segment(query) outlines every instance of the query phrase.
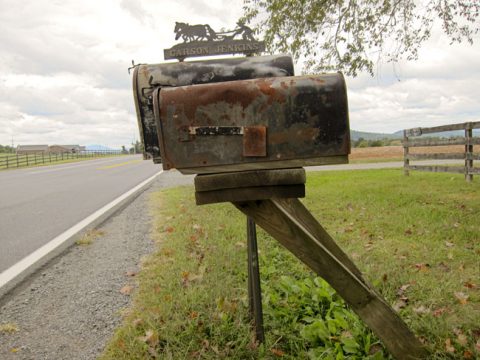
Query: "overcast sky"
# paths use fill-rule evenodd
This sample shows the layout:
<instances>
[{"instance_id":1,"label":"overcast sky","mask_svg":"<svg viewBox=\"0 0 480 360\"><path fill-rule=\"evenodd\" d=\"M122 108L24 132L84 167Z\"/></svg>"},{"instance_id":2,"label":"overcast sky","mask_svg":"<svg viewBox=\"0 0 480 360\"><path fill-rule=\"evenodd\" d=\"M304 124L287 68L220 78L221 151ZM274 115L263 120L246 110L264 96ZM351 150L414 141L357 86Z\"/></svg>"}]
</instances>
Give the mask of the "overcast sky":
<instances>
[{"instance_id":1,"label":"overcast sky","mask_svg":"<svg viewBox=\"0 0 480 360\"><path fill-rule=\"evenodd\" d=\"M135 139L139 139L131 87L131 79L127 72L131 60L143 63L163 63L163 50L175 44L173 30L175 21L209 24L216 30L221 28L232 29L241 13L242 1L198 0L167 1L151 0L134 1L130 0L0 0L0 144L27 144L100 144L112 146L128 145ZM437 36L422 49L418 62L398 64L393 72L392 65L384 64L378 78L362 75L355 79L347 78L351 128L356 130L389 133L405 128L437 125L468 121L480 121L480 38L473 47L466 44L450 46L445 38Z\"/></svg>"}]
</instances>

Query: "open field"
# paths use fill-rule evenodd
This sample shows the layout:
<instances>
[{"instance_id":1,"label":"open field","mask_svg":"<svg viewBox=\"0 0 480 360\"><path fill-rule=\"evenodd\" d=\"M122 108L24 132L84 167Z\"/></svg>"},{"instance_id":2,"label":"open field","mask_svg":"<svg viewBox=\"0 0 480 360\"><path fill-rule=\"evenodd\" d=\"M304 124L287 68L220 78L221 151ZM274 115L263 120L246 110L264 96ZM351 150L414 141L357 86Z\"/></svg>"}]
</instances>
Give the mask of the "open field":
<instances>
[{"instance_id":1,"label":"open field","mask_svg":"<svg viewBox=\"0 0 480 360\"><path fill-rule=\"evenodd\" d=\"M157 192L151 199L151 210L154 214L153 235L157 242L157 251L144 261L143 270L137 275L138 287L134 291L134 306L125 311L124 325L117 332L101 359L183 358L200 359L344 359L381 359L390 357L375 337L338 297L333 290L263 232L259 229L259 243L266 336L266 345L258 346L253 340L248 321L245 218L230 204L195 206L192 186ZM480 357L480 270L478 260L480 251L478 214L480 210L480 186L477 182L466 184L462 175L419 173L407 179L400 170L371 170L367 171L308 173L306 205L357 264L367 277L394 307L432 353L431 359L472 358Z\"/></svg>"},{"instance_id":2,"label":"open field","mask_svg":"<svg viewBox=\"0 0 480 360\"><path fill-rule=\"evenodd\" d=\"M352 148L352 151L349 157L351 163L362 162L372 162L395 161L403 160L403 146L384 146L382 147ZM453 146L441 146L421 147L411 148L410 151L412 154L417 153L464 153L464 146L460 145L455 145Z\"/></svg>"}]
</instances>

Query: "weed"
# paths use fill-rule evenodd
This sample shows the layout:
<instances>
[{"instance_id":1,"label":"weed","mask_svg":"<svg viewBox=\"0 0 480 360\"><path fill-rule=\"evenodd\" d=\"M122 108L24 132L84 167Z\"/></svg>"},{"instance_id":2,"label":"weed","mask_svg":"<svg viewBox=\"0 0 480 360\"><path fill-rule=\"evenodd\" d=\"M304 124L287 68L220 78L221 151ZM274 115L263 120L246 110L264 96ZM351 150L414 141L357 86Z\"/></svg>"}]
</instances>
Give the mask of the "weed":
<instances>
[{"instance_id":1,"label":"weed","mask_svg":"<svg viewBox=\"0 0 480 360\"><path fill-rule=\"evenodd\" d=\"M9 334L14 333L19 331L19 329L17 325L13 323L2 323L4 324L0 324L0 333L5 334Z\"/></svg>"},{"instance_id":2,"label":"weed","mask_svg":"<svg viewBox=\"0 0 480 360\"><path fill-rule=\"evenodd\" d=\"M88 231L79 238L75 243L79 246L87 246L92 244L94 240L95 240L100 237L102 237L105 233L101 230L93 229Z\"/></svg>"}]
</instances>

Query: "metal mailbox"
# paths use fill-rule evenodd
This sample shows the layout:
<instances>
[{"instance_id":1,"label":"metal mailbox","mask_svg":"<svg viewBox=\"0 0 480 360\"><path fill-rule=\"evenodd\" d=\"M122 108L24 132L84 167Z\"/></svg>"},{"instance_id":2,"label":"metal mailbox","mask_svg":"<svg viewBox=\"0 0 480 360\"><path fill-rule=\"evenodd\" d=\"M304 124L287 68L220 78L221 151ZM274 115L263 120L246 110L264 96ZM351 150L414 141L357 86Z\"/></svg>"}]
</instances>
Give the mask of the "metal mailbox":
<instances>
[{"instance_id":1,"label":"metal mailbox","mask_svg":"<svg viewBox=\"0 0 480 360\"><path fill-rule=\"evenodd\" d=\"M169 63L161 64L141 64L136 66L133 75L133 90L140 134L145 148L145 152L151 156L155 162L161 162L161 157L157 130L155 122L152 97L154 90L188 85L212 83L258 78L282 76L293 76L294 72L292 58L287 55L276 55L274 56L265 56L222 59L202 61Z\"/></svg>"},{"instance_id":2,"label":"metal mailbox","mask_svg":"<svg viewBox=\"0 0 480 360\"><path fill-rule=\"evenodd\" d=\"M274 77L174 87L160 87L153 92L153 105L160 149L164 169L176 168L184 174L198 174L265 169L275 169L348 162L350 143L347 99L345 82L341 72L316 76Z\"/></svg>"}]
</instances>

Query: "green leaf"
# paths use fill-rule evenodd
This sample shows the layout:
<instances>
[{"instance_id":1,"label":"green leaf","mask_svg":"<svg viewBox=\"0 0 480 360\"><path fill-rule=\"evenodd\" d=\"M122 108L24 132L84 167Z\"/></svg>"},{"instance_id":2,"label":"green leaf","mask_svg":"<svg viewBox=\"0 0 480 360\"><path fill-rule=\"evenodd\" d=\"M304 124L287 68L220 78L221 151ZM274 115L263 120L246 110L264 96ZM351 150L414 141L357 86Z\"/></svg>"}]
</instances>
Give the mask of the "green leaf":
<instances>
[{"instance_id":1,"label":"green leaf","mask_svg":"<svg viewBox=\"0 0 480 360\"><path fill-rule=\"evenodd\" d=\"M307 340L312 343L318 343L318 340L325 344L330 343L330 333L324 322L321 320L317 320L311 324L307 325L303 328L301 333L303 337Z\"/></svg>"},{"instance_id":2,"label":"green leaf","mask_svg":"<svg viewBox=\"0 0 480 360\"><path fill-rule=\"evenodd\" d=\"M360 348L359 344L357 342L354 338L350 337L342 337L341 340L343 347L344 351L347 353L353 354L358 352Z\"/></svg>"}]
</instances>

